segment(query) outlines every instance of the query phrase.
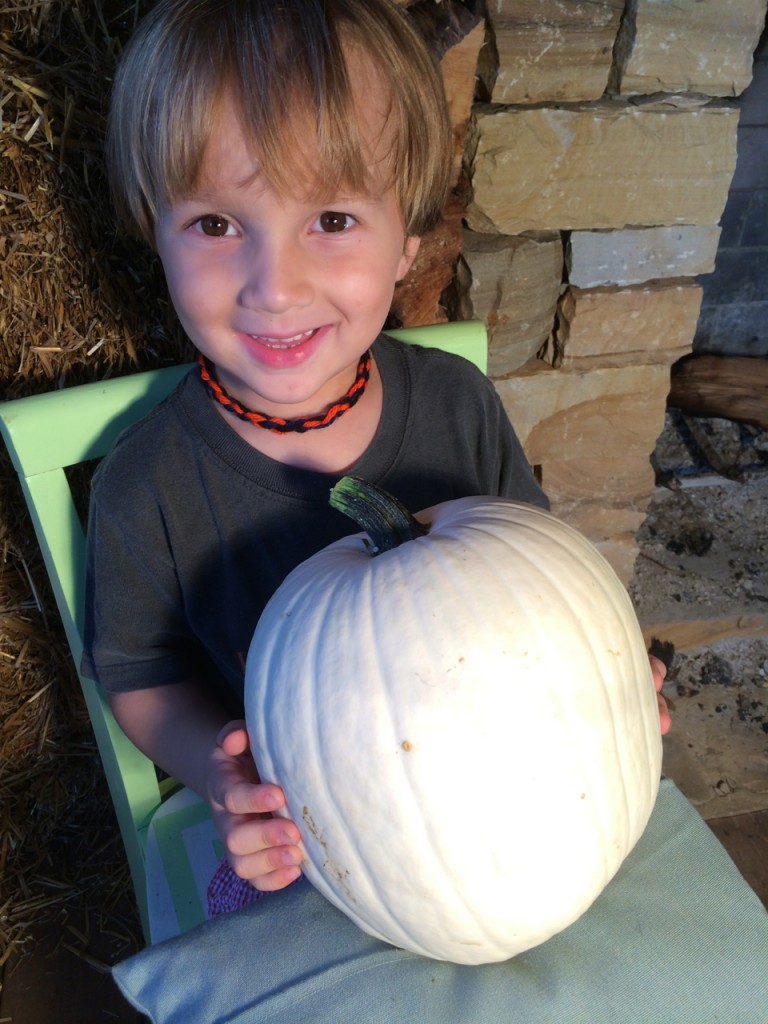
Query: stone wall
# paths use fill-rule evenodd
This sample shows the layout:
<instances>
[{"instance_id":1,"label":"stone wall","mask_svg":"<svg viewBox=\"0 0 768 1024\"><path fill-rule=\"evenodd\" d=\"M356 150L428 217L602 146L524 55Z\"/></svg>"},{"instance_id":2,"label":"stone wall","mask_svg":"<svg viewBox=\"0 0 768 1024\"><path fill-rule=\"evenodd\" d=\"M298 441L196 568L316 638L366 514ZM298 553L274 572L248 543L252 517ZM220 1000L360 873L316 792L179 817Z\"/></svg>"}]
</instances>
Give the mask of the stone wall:
<instances>
[{"instance_id":1,"label":"stone wall","mask_svg":"<svg viewBox=\"0 0 768 1024\"><path fill-rule=\"evenodd\" d=\"M552 500L554 511L584 531L604 552L625 581L631 574L636 552L635 536L655 485L649 458L663 425L670 364L691 350L703 296L698 277L713 270L723 212L736 165L738 97L751 81L753 54L765 22L766 0L602 0L497 0L488 6L488 38L478 60L483 99L474 104L465 153L470 188L453 315L485 319L490 335L490 371L528 455Z\"/></svg>"}]
</instances>

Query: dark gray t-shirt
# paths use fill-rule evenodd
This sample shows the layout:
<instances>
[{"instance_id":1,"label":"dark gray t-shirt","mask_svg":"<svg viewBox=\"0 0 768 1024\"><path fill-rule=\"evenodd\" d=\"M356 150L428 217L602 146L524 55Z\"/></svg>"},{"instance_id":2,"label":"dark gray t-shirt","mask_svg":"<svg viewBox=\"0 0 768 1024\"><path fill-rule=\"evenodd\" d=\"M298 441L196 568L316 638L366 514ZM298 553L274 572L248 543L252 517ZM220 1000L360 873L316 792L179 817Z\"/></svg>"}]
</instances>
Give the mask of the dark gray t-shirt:
<instances>
[{"instance_id":1,"label":"dark gray t-shirt","mask_svg":"<svg viewBox=\"0 0 768 1024\"><path fill-rule=\"evenodd\" d=\"M244 661L257 620L270 596L294 567L327 544L357 530L354 523L328 506L329 490L339 476L286 466L255 451L226 423L209 398L196 371L191 371L169 398L123 435L95 474L89 515L84 670L108 691L124 691L174 683L193 677L210 678L235 713L242 702ZM452 498L496 493L546 507L548 502L536 483L492 383L466 360L435 350L405 345L382 335L373 346L384 387L383 413L374 440L350 472L381 485L415 511Z\"/></svg>"}]
</instances>

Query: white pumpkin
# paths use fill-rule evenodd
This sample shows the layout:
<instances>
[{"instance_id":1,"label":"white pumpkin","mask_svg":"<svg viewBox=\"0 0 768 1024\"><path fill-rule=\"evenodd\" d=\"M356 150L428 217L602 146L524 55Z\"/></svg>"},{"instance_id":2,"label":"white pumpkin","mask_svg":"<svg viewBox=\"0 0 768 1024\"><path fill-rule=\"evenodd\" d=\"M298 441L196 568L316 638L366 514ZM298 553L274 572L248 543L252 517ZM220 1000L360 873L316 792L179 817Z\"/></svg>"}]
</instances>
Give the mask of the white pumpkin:
<instances>
[{"instance_id":1,"label":"white pumpkin","mask_svg":"<svg viewBox=\"0 0 768 1024\"><path fill-rule=\"evenodd\" d=\"M429 957L468 965L503 960L535 946L575 921L601 893L642 834L653 808L660 778L661 742L656 695L643 639L627 593L607 562L579 533L538 508L499 498L479 497L450 502L431 509L429 533L374 556L363 534L347 537L322 550L291 573L266 608L251 644L246 673L246 714L255 759L263 780L278 783L286 793L289 815L301 829L308 879L363 930L389 943Z\"/></svg>"}]
</instances>

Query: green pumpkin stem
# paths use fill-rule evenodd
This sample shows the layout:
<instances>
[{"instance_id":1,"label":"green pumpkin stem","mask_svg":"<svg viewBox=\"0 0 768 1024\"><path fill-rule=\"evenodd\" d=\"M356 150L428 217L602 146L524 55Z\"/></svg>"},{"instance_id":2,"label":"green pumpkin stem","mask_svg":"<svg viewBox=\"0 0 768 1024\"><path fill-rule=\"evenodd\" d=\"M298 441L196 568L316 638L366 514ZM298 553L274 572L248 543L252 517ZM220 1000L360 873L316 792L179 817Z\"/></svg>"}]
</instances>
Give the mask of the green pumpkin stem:
<instances>
[{"instance_id":1,"label":"green pumpkin stem","mask_svg":"<svg viewBox=\"0 0 768 1024\"><path fill-rule=\"evenodd\" d=\"M416 519L402 504L399 500L384 490L362 479L352 476L344 476L331 490L330 503L333 508L349 517L370 537L373 556L395 548L418 537L426 536L430 528Z\"/></svg>"}]
</instances>

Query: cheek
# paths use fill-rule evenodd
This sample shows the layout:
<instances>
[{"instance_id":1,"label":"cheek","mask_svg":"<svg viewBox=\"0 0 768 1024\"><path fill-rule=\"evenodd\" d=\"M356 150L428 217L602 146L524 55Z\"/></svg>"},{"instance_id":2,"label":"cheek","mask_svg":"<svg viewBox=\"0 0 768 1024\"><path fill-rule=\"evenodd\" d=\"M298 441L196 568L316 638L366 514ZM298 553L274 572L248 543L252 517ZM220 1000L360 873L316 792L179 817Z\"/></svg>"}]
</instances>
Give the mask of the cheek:
<instances>
[{"instance_id":1,"label":"cheek","mask_svg":"<svg viewBox=\"0 0 768 1024\"><path fill-rule=\"evenodd\" d=\"M380 263L377 269L368 274L359 272L349 280L349 286L346 292L348 306L362 315L368 314L374 317L386 316L390 307L395 285L394 275L387 272L387 268L383 267Z\"/></svg>"},{"instance_id":2,"label":"cheek","mask_svg":"<svg viewBox=\"0 0 768 1024\"><path fill-rule=\"evenodd\" d=\"M220 289L197 281L193 276L175 275L167 281L169 296L179 322L194 343L197 345L213 324L220 321L223 313L221 300L223 296Z\"/></svg>"},{"instance_id":3,"label":"cheek","mask_svg":"<svg viewBox=\"0 0 768 1024\"><path fill-rule=\"evenodd\" d=\"M217 304L227 293L226 284L232 280L230 275L215 273L209 265L201 266L193 260L171 258L165 261L160 253L170 298L180 317L184 315L196 317L205 316L214 311Z\"/></svg>"},{"instance_id":4,"label":"cheek","mask_svg":"<svg viewBox=\"0 0 768 1024\"><path fill-rule=\"evenodd\" d=\"M402 249L397 249L393 243L391 246L378 245L374 247L362 246L352 254L344 273L332 275L338 287L344 287L349 302L361 308L373 306L384 306L388 312L396 283L410 264L403 255Z\"/></svg>"}]
</instances>

